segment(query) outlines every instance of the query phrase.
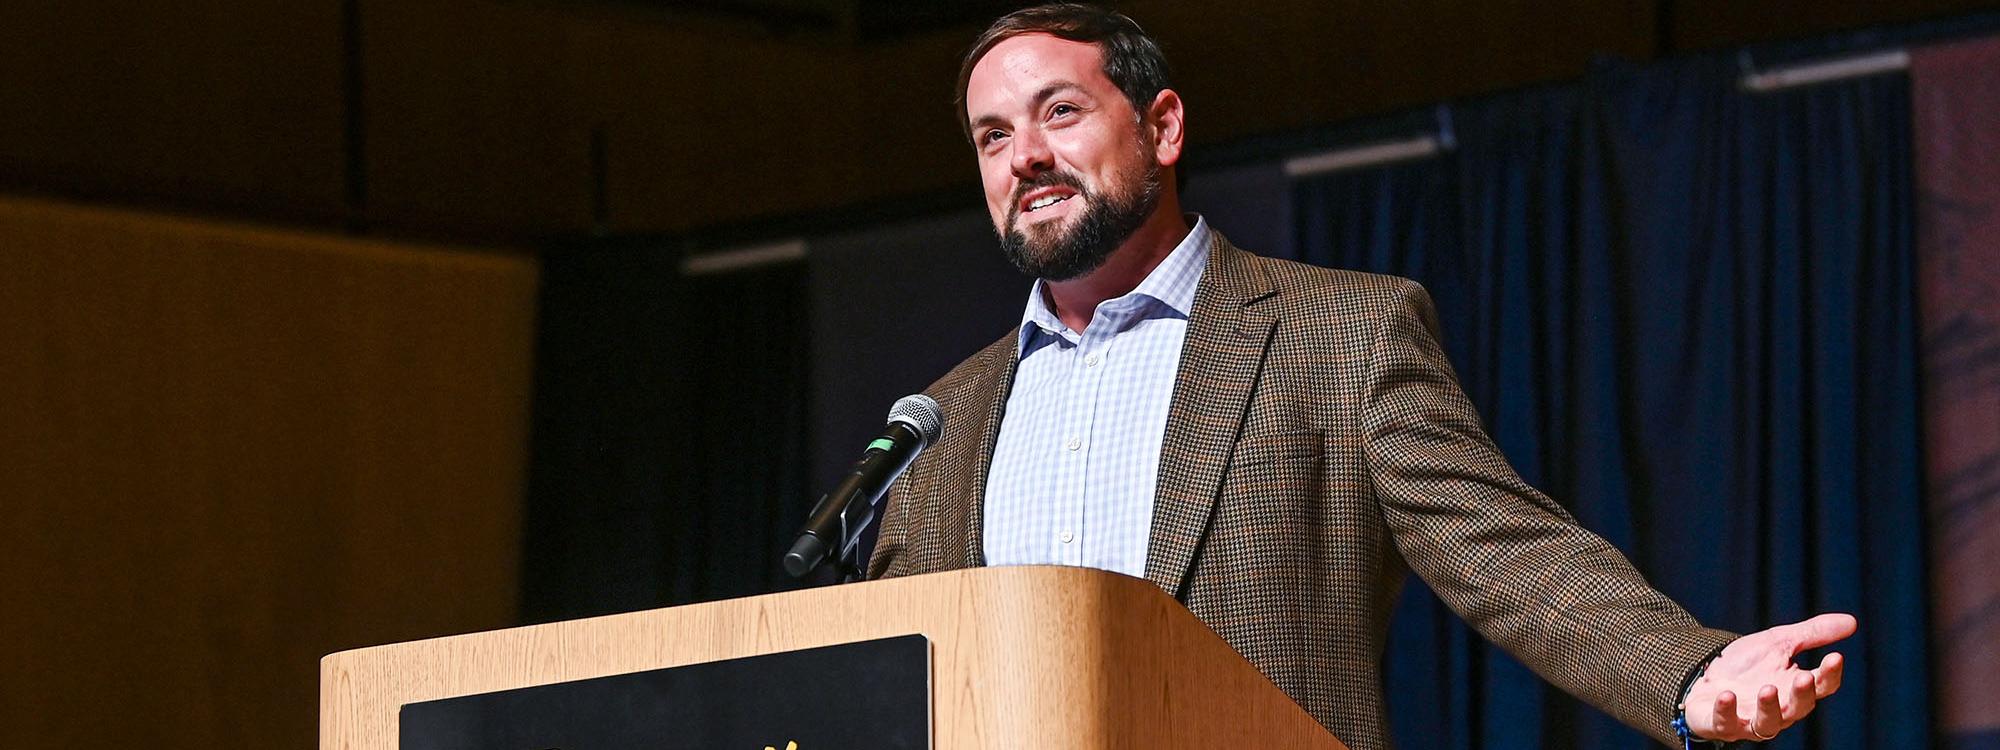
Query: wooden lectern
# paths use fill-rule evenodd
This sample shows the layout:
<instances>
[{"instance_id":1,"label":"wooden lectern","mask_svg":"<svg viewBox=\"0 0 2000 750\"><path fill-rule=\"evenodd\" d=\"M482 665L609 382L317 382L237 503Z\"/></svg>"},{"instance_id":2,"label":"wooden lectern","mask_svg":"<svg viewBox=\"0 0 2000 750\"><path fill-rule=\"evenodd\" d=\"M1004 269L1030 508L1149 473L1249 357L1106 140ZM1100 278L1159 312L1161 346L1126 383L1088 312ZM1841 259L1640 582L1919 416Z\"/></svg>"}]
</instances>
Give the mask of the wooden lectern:
<instances>
[{"instance_id":1,"label":"wooden lectern","mask_svg":"<svg viewBox=\"0 0 2000 750\"><path fill-rule=\"evenodd\" d=\"M1054 748L1345 748L1342 744L1183 607L1145 580L1083 568L1001 567L900 578L388 645L336 653L321 660L321 750L396 750L399 742L399 711L407 704L913 634L929 637L930 739L938 750ZM798 750L821 750L802 742Z\"/></svg>"}]
</instances>

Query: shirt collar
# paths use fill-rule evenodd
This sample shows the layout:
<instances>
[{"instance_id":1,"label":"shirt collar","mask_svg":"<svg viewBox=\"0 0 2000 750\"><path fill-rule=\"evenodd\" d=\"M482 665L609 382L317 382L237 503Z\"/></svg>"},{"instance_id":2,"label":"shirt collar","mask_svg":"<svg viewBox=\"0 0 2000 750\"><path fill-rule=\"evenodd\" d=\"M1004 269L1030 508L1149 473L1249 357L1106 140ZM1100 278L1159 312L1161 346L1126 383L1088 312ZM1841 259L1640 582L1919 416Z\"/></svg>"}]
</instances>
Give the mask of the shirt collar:
<instances>
[{"instance_id":1,"label":"shirt collar","mask_svg":"<svg viewBox=\"0 0 2000 750\"><path fill-rule=\"evenodd\" d=\"M1172 251L1131 292L1100 304L1100 310L1105 305L1136 297L1145 297L1157 301L1184 318L1189 315L1201 275L1206 266L1210 250L1212 233L1203 216L1190 213L1194 221L1190 231ZM1046 300L1044 282L1038 278L1032 286L1023 315L1020 330L1019 351L1024 352L1038 331L1073 340L1079 335L1069 329L1049 307Z\"/></svg>"}]
</instances>

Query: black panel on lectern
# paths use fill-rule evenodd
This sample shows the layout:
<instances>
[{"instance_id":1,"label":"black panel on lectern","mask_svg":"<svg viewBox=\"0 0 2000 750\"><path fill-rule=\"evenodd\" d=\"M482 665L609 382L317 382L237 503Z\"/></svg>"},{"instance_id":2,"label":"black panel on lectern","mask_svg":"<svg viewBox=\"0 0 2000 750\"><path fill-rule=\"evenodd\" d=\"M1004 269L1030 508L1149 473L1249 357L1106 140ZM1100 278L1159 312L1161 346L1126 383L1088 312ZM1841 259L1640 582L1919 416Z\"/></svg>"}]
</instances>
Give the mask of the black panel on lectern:
<instances>
[{"instance_id":1,"label":"black panel on lectern","mask_svg":"<svg viewBox=\"0 0 2000 750\"><path fill-rule=\"evenodd\" d=\"M929 641L922 635L906 636L408 704L401 707L400 746L403 750L710 750L785 750L790 742L799 750L843 750L849 748L925 750L930 747Z\"/></svg>"}]
</instances>

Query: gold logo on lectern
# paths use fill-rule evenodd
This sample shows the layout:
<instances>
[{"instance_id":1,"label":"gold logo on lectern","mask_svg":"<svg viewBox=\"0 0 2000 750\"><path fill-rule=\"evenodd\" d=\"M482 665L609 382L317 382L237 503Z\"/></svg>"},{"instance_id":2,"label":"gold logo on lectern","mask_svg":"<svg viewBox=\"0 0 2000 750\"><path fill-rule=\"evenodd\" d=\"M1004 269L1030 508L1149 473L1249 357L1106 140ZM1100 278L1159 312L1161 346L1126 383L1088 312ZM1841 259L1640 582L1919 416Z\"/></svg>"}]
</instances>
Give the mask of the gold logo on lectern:
<instances>
[{"instance_id":1,"label":"gold logo on lectern","mask_svg":"<svg viewBox=\"0 0 2000 750\"><path fill-rule=\"evenodd\" d=\"M796 741L788 741L785 747L785 750L798 750L798 745ZM777 750L777 748L770 746L766 746L763 750Z\"/></svg>"}]
</instances>

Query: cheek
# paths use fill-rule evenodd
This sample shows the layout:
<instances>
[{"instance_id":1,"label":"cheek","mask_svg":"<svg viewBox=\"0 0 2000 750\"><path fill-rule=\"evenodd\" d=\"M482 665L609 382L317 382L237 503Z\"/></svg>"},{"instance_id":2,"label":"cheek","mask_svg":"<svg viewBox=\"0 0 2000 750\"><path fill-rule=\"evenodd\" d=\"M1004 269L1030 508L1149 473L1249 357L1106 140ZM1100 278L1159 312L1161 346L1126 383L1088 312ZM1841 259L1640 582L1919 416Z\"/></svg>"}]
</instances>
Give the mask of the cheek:
<instances>
[{"instance_id":1,"label":"cheek","mask_svg":"<svg viewBox=\"0 0 2000 750\"><path fill-rule=\"evenodd\" d=\"M1065 131L1063 137L1051 139L1058 165L1092 183L1102 184L1106 178L1115 177L1126 168L1128 162L1151 155L1140 143L1093 123L1089 126L1072 128Z\"/></svg>"},{"instance_id":2,"label":"cheek","mask_svg":"<svg viewBox=\"0 0 2000 750\"><path fill-rule=\"evenodd\" d=\"M1085 195L1095 194L1105 183L1105 179L1112 166L1104 161L1091 159L1087 154L1072 154L1073 158L1058 157L1055 163L1055 169L1077 179L1081 184Z\"/></svg>"},{"instance_id":3,"label":"cheek","mask_svg":"<svg viewBox=\"0 0 2000 750\"><path fill-rule=\"evenodd\" d=\"M1002 168L997 175L987 162L982 162L981 169L982 184L989 212L997 222L1004 219L1013 193L1013 181L1010 174Z\"/></svg>"}]
</instances>

